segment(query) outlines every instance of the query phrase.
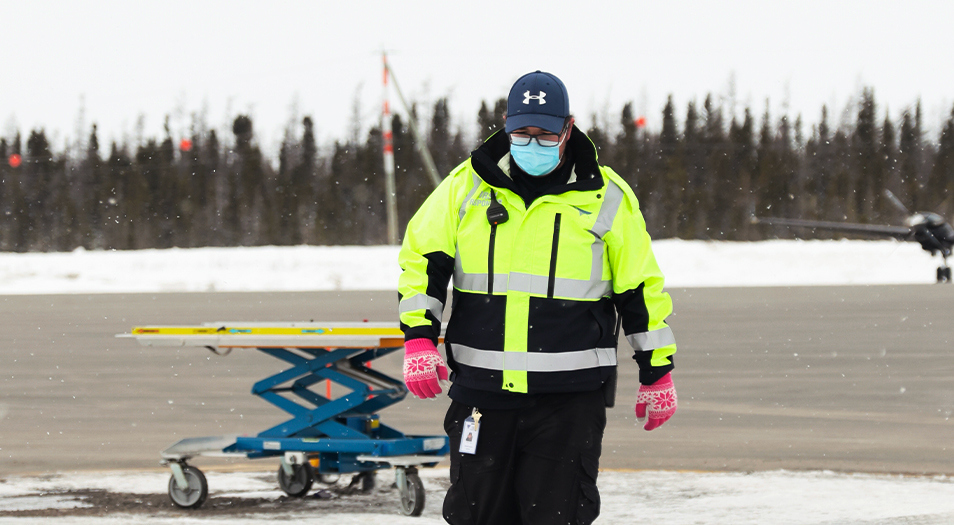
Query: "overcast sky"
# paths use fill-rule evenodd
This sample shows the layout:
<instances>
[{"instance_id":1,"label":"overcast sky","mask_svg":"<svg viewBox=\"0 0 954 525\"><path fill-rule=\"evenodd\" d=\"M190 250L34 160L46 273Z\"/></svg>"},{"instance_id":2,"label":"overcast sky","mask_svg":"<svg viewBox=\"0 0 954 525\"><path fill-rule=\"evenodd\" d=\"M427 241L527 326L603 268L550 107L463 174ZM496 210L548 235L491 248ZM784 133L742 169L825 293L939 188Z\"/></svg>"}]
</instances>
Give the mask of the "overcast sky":
<instances>
[{"instance_id":1,"label":"overcast sky","mask_svg":"<svg viewBox=\"0 0 954 525\"><path fill-rule=\"evenodd\" d=\"M728 102L733 78L738 111L747 105L760 117L768 100L772 115L801 113L808 133L825 103L838 115L863 86L873 86L882 119L886 110L894 118L920 98L931 130L949 114L954 97L954 68L952 64L954 3L941 0L716 1L712 0L584 2L501 0L467 2L383 1L102 1L0 0L0 136L45 127L57 150L96 121L101 141L135 139L138 116L143 115L145 136L161 137L164 115L170 115L174 136L187 132L192 114L204 112L210 125L225 128L237 113L251 113L260 144L273 152L291 118L312 115L321 142L347 137L355 99L359 101L364 130L377 121L381 95L381 49L386 48L405 95L429 105L438 97L449 96L451 111L466 133L474 135L479 102L505 96L512 82L523 73L538 69L553 72L567 84L572 109L586 127L596 113L616 124L621 106L628 101L656 127L668 93L674 95L680 120L690 99L701 103L709 91Z\"/></svg>"}]
</instances>

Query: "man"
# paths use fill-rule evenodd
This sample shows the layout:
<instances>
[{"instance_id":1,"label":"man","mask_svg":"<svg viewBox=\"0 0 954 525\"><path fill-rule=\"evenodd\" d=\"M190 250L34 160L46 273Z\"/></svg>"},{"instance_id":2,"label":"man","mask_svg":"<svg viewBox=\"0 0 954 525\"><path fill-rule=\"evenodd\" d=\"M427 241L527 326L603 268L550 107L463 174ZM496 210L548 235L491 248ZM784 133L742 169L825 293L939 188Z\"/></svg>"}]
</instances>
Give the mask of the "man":
<instances>
[{"instance_id":1,"label":"man","mask_svg":"<svg viewBox=\"0 0 954 525\"><path fill-rule=\"evenodd\" d=\"M551 74L538 71L519 78L509 93L505 132L494 134L440 184L410 221L400 254L400 318L405 337L405 381L410 391L422 399L442 393L439 381L448 379L445 364L436 348L449 280L453 275L453 303L444 339L453 382L448 394L452 401L443 424L451 442L451 486L444 501L443 516L450 524L590 524L600 514L596 480L607 407L615 394L618 331L621 325L641 370L636 412L648 431L661 425L676 411L676 396L670 375L676 342L664 319L673 311L632 189L611 169L599 166L594 144L574 124L564 83Z\"/></svg>"}]
</instances>

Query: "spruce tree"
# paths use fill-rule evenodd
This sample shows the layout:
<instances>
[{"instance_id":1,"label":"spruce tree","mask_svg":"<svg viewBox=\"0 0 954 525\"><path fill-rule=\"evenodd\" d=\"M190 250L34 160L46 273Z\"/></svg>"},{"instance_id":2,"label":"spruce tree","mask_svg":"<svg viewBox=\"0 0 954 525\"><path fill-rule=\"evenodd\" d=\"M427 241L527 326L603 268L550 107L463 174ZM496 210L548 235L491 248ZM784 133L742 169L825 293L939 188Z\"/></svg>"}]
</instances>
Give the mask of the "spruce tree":
<instances>
[{"instance_id":1,"label":"spruce tree","mask_svg":"<svg viewBox=\"0 0 954 525\"><path fill-rule=\"evenodd\" d=\"M277 228L277 218L274 214L273 197L269 191L267 177L261 151L254 141L253 124L251 118L246 115L239 115L233 122L233 133L235 137L235 148L236 158L230 168L235 174L238 190L233 214L241 228L238 233L240 246L251 246L273 242Z\"/></svg>"},{"instance_id":2,"label":"spruce tree","mask_svg":"<svg viewBox=\"0 0 954 525\"><path fill-rule=\"evenodd\" d=\"M614 158L610 159L610 164L617 173L632 186L637 186L639 181L637 164L641 154L637 128L631 102L627 102L623 107L620 117L621 132L616 137L614 152Z\"/></svg>"},{"instance_id":3,"label":"spruce tree","mask_svg":"<svg viewBox=\"0 0 954 525\"><path fill-rule=\"evenodd\" d=\"M932 201L933 206L941 213L948 214L953 205L948 198L954 190L954 107L949 115L940 134L937 152L928 180L926 190Z\"/></svg>"},{"instance_id":4,"label":"spruce tree","mask_svg":"<svg viewBox=\"0 0 954 525\"><path fill-rule=\"evenodd\" d=\"M701 238L703 234L706 201L705 189L707 162L706 144L704 144L704 129L699 128L699 116L693 100L688 103L683 134L681 157L684 159L686 175L686 186L682 199L681 207L683 211L679 218L679 225L676 233L679 237L688 239ZM706 105L711 100L707 96Z\"/></svg>"},{"instance_id":5,"label":"spruce tree","mask_svg":"<svg viewBox=\"0 0 954 525\"><path fill-rule=\"evenodd\" d=\"M343 144L336 141L334 146L330 163L330 176L325 187L319 189L319 193L323 193L329 197L327 204L321 211L323 219L320 224L325 229L323 233L329 244L333 245L348 244L358 244L352 240L348 240L354 236L356 217L350 212L354 209L353 182L349 179L353 176L354 152L350 144Z\"/></svg>"},{"instance_id":6,"label":"spruce tree","mask_svg":"<svg viewBox=\"0 0 954 525\"><path fill-rule=\"evenodd\" d=\"M25 220L20 226L21 230L20 235L24 245L24 251L36 250L47 251L53 249L60 232L54 232L54 223L50 206L56 190L53 186L57 166L43 128L31 132L27 142L27 151L21 183L25 196L26 209L24 215Z\"/></svg>"},{"instance_id":7,"label":"spruce tree","mask_svg":"<svg viewBox=\"0 0 954 525\"><path fill-rule=\"evenodd\" d=\"M832 176L830 180L828 195L831 196L829 208L831 212L831 219L839 221L858 222L857 201L855 197L856 191L851 172L854 163L851 138L847 130L838 129L835 133L832 143Z\"/></svg>"},{"instance_id":8,"label":"spruce tree","mask_svg":"<svg viewBox=\"0 0 954 525\"><path fill-rule=\"evenodd\" d=\"M19 167L10 169L7 173L9 178L5 177L4 182L7 187L7 208L9 212L7 219L8 224L6 235L7 248L17 252L24 252L29 250L29 235L30 227L29 206L27 200L26 166L22 163ZM22 155L20 131L18 131L8 150L8 155Z\"/></svg>"},{"instance_id":9,"label":"spruce tree","mask_svg":"<svg viewBox=\"0 0 954 525\"><path fill-rule=\"evenodd\" d=\"M176 247L181 228L186 226L179 221L180 215L179 201L180 193L180 179L175 161L175 148L171 135L168 115L164 125L165 136L159 146L157 153L158 160L157 165L158 216L157 221L158 235L157 239L159 248Z\"/></svg>"},{"instance_id":10,"label":"spruce tree","mask_svg":"<svg viewBox=\"0 0 954 525\"><path fill-rule=\"evenodd\" d=\"M776 213L785 216L798 216L800 212L796 197L799 193L796 185L797 183L799 169L793 130L788 115L783 115L779 120L775 146L778 161L777 172L773 178L774 198L778 207Z\"/></svg>"},{"instance_id":11,"label":"spruce tree","mask_svg":"<svg viewBox=\"0 0 954 525\"><path fill-rule=\"evenodd\" d=\"M398 233L402 236L410 219L432 190L432 186L423 168L423 162L417 152L414 143L414 138L408 126L400 116L396 114L392 118L392 131L395 163L396 201L398 216Z\"/></svg>"},{"instance_id":12,"label":"spruce tree","mask_svg":"<svg viewBox=\"0 0 954 525\"><path fill-rule=\"evenodd\" d=\"M151 138L138 146L135 155L135 169L137 173L136 179L130 184L128 197L131 201L130 216L133 226L134 249L151 248L160 246L158 239L160 231L160 224L159 217L161 205L160 182L162 175L159 143Z\"/></svg>"},{"instance_id":13,"label":"spruce tree","mask_svg":"<svg viewBox=\"0 0 954 525\"><path fill-rule=\"evenodd\" d=\"M811 178L810 169L805 160L805 153L806 143L803 131L803 121L800 113L796 117L794 125L794 138L792 154L792 163L794 164L795 178L791 187L793 194L792 202L794 211L794 216L801 217L805 217L810 213L814 212L814 205L807 193Z\"/></svg>"},{"instance_id":14,"label":"spruce tree","mask_svg":"<svg viewBox=\"0 0 954 525\"><path fill-rule=\"evenodd\" d=\"M199 244L207 246L220 246L225 244L223 219L227 211L226 197L229 192L226 185L229 179L228 170L223 169L221 146L215 129L209 129L201 153L200 160L207 177L208 207L205 235L199 237Z\"/></svg>"},{"instance_id":15,"label":"spruce tree","mask_svg":"<svg viewBox=\"0 0 954 525\"><path fill-rule=\"evenodd\" d=\"M12 191L12 178L10 172L14 169L9 163L8 144L6 138L0 137L0 251L6 251L10 249L9 244L10 215L12 215L10 199Z\"/></svg>"},{"instance_id":16,"label":"spruce tree","mask_svg":"<svg viewBox=\"0 0 954 525\"><path fill-rule=\"evenodd\" d=\"M68 156L69 152L65 150L58 155L54 154L54 164L50 179L46 185L49 189L48 200L44 200L43 207L44 222L47 226L48 244L47 250L54 251L68 251L80 246L84 246L85 239L79 234L83 233L77 228L80 213L75 181L71 180L71 175L75 174L71 160Z\"/></svg>"},{"instance_id":17,"label":"spruce tree","mask_svg":"<svg viewBox=\"0 0 954 525\"><path fill-rule=\"evenodd\" d=\"M855 209L859 212L858 221L869 223L877 210L876 200L880 202L880 197L876 195L882 185L882 164L879 157L880 143L879 131L876 122L876 107L873 90L869 88L865 88L862 93L852 140L854 163L854 187Z\"/></svg>"},{"instance_id":18,"label":"spruce tree","mask_svg":"<svg viewBox=\"0 0 954 525\"><path fill-rule=\"evenodd\" d=\"M124 145L121 149L114 140L105 163L108 208L105 215L104 242L106 249L130 249L134 247L132 224L130 216L130 191L128 187L135 176L132 166L132 161Z\"/></svg>"},{"instance_id":19,"label":"spruce tree","mask_svg":"<svg viewBox=\"0 0 954 525\"><path fill-rule=\"evenodd\" d=\"M678 236L678 226L680 217L683 212L687 183L686 169L679 154L681 146L675 118L675 107L670 94L663 110L663 126L659 141L659 149L656 172L660 175L660 189L658 196L651 194L651 206L648 211L654 218L659 237L673 238ZM653 210L658 207L658 211Z\"/></svg>"},{"instance_id":20,"label":"spruce tree","mask_svg":"<svg viewBox=\"0 0 954 525\"><path fill-rule=\"evenodd\" d=\"M607 159L615 155L615 146L602 128L598 127L595 125L586 130L586 133L595 147L598 159L603 163L605 163ZM593 120L595 121L595 115ZM638 184L638 180L635 182Z\"/></svg>"},{"instance_id":21,"label":"spruce tree","mask_svg":"<svg viewBox=\"0 0 954 525\"><path fill-rule=\"evenodd\" d=\"M730 234L728 238L734 240L753 240L753 235L750 218L755 214L755 205L756 199L754 186L754 178L756 171L756 149L754 139L754 121L751 115L750 108L746 107L742 124L738 125L734 116L730 126L729 138L731 162L729 168L735 175L732 190L739 197L733 202L732 211L726 211L731 215L728 230Z\"/></svg>"},{"instance_id":22,"label":"spruce tree","mask_svg":"<svg viewBox=\"0 0 954 525\"><path fill-rule=\"evenodd\" d=\"M775 142L772 130L768 100L762 118L756 152L757 160L756 189L756 214L760 216L778 216L778 205L775 201L776 195L772 188L776 185L773 180L777 167L777 157L774 146Z\"/></svg>"},{"instance_id":23,"label":"spruce tree","mask_svg":"<svg viewBox=\"0 0 954 525\"><path fill-rule=\"evenodd\" d=\"M204 151L206 146L202 140L201 131L196 128L203 127L201 123L193 122L191 132L188 141L180 144L180 172L182 176L180 180L180 212L182 216L181 220L187 224L188 232L180 241L180 246L196 247L205 245L210 225L209 213L211 197L211 184L212 174L204 161L205 156Z\"/></svg>"},{"instance_id":24,"label":"spruce tree","mask_svg":"<svg viewBox=\"0 0 954 525\"><path fill-rule=\"evenodd\" d=\"M477 135L478 141L478 145L482 143L494 133L499 130L504 128L504 119L502 118L505 112L500 110L502 101L504 109L506 104L506 99L499 99L495 104L495 110L491 111L488 107L486 101L481 101L481 106L478 112L478 131Z\"/></svg>"},{"instance_id":25,"label":"spruce tree","mask_svg":"<svg viewBox=\"0 0 954 525\"><path fill-rule=\"evenodd\" d=\"M827 106L822 106L821 119L817 127L813 127L813 133L806 146L805 153L805 162L807 173L803 198L807 199L807 205L802 216L811 219L827 218L832 219L828 214L830 196L828 192L833 166L831 136L828 121L828 113Z\"/></svg>"},{"instance_id":26,"label":"spruce tree","mask_svg":"<svg viewBox=\"0 0 954 525\"><path fill-rule=\"evenodd\" d=\"M505 116L507 112L507 99L503 97L497 99L494 105L493 127L494 126L493 132L505 129Z\"/></svg>"},{"instance_id":27,"label":"spruce tree","mask_svg":"<svg viewBox=\"0 0 954 525\"><path fill-rule=\"evenodd\" d=\"M898 155L899 159L899 180L901 192L897 196L912 210L923 209L922 196L923 180L922 171L923 161L922 132L920 128L920 100L916 107L914 115L908 110L903 112L899 141Z\"/></svg>"},{"instance_id":28,"label":"spruce tree","mask_svg":"<svg viewBox=\"0 0 954 525\"><path fill-rule=\"evenodd\" d=\"M317 160L318 150L315 137L314 124L310 116L305 116L302 121L303 130L299 148L299 155L298 164L292 170L291 186L293 199L291 205L292 209L286 212L292 214L295 229L291 234L290 243L299 244L305 241L305 233L313 223L315 200L314 186L317 178Z\"/></svg>"},{"instance_id":29,"label":"spruce tree","mask_svg":"<svg viewBox=\"0 0 954 525\"><path fill-rule=\"evenodd\" d=\"M101 249L105 247L105 232L108 201L103 162L100 156L97 126L94 122L88 138L85 157L76 172L80 176L76 178L76 191L79 216L76 224L82 245L88 248Z\"/></svg>"},{"instance_id":30,"label":"spruce tree","mask_svg":"<svg viewBox=\"0 0 954 525\"><path fill-rule=\"evenodd\" d=\"M427 139L429 149L440 177L444 177L459 160L453 157L451 149L453 138L450 128L450 114L446 98L441 98L434 104L431 122Z\"/></svg>"},{"instance_id":31,"label":"spruce tree","mask_svg":"<svg viewBox=\"0 0 954 525\"><path fill-rule=\"evenodd\" d=\"M886 111L881 133L880 158L883 169L882 186L876 190L882 195L886 188L896 195L900 194L900 178L898 144L894 125ZM896 217L897 211L886 198L881 200L881 222L886 221L886 217Z\"/></svg>"},{"instance_id":32,"label":"spruce tree","mask_svg":"<svg viewBox=\"0 0 954 525\"><path fill-rule=\"evenodd\" d=\"M478 145L482 143L494 133L499 130L504 129L504 116L506 113L506 106L507 102L505 98L499 98L494 104L494 108L492 112L487 105L486 101L482 101L480 109L478 112Z\"/></svg>"},{"instance_id":33,"label":"spruce tree","mask_svg":"<svg viewBox=\"0 0 954 525\"><path fill-rule=\"evenodd\" d=\"M450 148L449 158L451 162L451 167L449 170L453 169L468 158L470 150L465 143L464 139L464 135L460 128L458 128L453 137Z\"/></svg>"},{"instance_id":34,"label":"spruce tree","mask_svg":"<svg viewBox=\"0 0 954 525\"><path fill-rule=\"evenodd\" d=\"M292 213L294 199L292 185L292 172L296 166L295 151L297 147L294 140L291 129L287 129L279 151L279 165L274 187L275 197L278 209L278 239L276 244L283 245L292 244L291 238L293 229L297 230L296 220L298 215Z\"/></svg>"},{"instance_id":35,"label":"spruce tree","mask_svg":"<svg viewBox=\"0 0 954 525\"><path fill-rule=\"evenodd\" d=\"M358 146L356 162L358 177L353 177L354 191L354 206L351 212L356 214L356 228L352 236L345 240L347 244L387 244L387 215L385 207L385 184L383 170L383 137L380 127L374 127L369 132L365 143Z\"/></svg>"},{"instance_id":36,"label":"spruce tree","mask_svg":"<svg viewBox=\"0 0 954 525\"><path fill-rule=\"evenodd\" d=\"M705 167L701 179L696 182L696 190L698 207L695 231L695 237L705 239L724 239L729 228L729 219L727 212L739 195L732 189L737 185L736 174L730 169L729 148L721 106L717 105L710 94L704 103L705 121L702 138L705 154Z\"/></svg>"}]
</instances>

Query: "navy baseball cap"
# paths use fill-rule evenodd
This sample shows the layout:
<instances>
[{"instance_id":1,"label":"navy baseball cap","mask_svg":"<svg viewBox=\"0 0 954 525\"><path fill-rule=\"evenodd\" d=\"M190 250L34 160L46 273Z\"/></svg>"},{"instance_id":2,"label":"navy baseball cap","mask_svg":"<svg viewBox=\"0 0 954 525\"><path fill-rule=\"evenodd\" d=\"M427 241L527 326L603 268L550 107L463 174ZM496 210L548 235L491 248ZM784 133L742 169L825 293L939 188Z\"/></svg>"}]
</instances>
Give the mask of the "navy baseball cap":
<instances>
[{"instance_id":1,"label":"navy baseball cap","mask_svg":"<svg viewBox=\"0 0 954 525\"><path fill-rule=\"evenodd\" d=\"M566 118L570 115L568 96L563 82L553 74L538 71L521 76L514 84L509 94L505 130L508 134L517 129L530 126L537 127L557 134L562 131Z\"/></svg>"}]
</instances>

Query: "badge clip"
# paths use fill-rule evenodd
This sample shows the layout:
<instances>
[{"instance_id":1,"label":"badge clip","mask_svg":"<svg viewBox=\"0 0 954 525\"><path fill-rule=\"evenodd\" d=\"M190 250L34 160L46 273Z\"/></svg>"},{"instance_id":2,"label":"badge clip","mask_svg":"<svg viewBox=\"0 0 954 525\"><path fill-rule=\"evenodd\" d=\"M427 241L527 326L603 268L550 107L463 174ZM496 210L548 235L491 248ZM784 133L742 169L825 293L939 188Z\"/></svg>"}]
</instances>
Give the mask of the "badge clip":
<instances>
[{"instance_id":1,"label":"badge clip","mask_svg":"<svg viewBox=\"0 0 954 525\"><path fill-rule=\"evenodd\" d=\"M463 421L464 422L459 451L463 454L475 455L479 435L480 425L480 419L482 416L476 408L474 408L471 415Z\"/></svg>"}]
</instances>

